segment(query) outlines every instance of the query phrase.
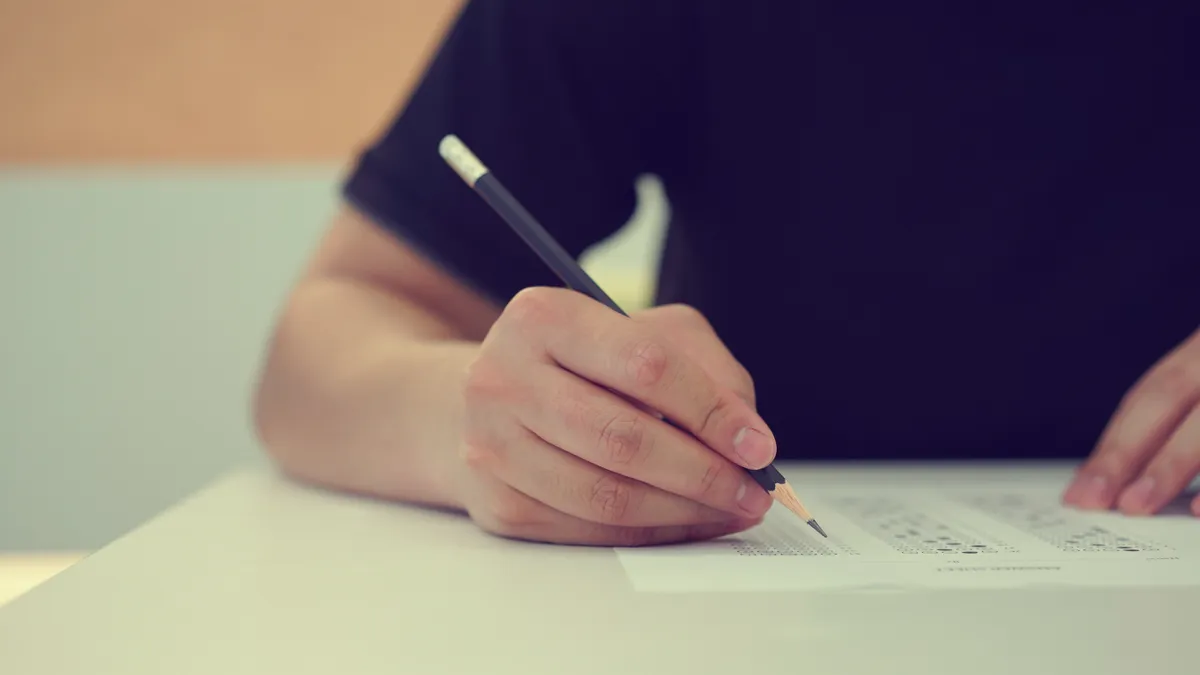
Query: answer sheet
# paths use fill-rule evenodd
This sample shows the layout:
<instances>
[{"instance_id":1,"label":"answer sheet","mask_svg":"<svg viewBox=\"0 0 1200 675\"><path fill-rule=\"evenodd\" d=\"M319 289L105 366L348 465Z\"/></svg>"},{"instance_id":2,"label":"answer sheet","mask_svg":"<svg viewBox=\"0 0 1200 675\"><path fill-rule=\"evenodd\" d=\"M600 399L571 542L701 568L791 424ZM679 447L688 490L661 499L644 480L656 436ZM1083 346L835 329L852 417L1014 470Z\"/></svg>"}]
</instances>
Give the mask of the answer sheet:
<instances>
[{"instance_id":1,"label":"answer sheet","mask_svg":"<svg viewBox=\"0 0 1200 675\"><path fill-rule=\"evenodd\" d=\"M744 533L704 543L617 550L618 557L635 589L644 592L695 592L859 589L866 590L900 590L920 588L999 588L1037 585L1106 586L1200 585L1200 520L1180 509L1155 517L1133 518L1110 512L1084 512L1060 506L1061 485L893 489L876 486L804 491L802 500L830 536L826 540L781 505L775 504L762 525Z\"/></svg>"}]
</instances>

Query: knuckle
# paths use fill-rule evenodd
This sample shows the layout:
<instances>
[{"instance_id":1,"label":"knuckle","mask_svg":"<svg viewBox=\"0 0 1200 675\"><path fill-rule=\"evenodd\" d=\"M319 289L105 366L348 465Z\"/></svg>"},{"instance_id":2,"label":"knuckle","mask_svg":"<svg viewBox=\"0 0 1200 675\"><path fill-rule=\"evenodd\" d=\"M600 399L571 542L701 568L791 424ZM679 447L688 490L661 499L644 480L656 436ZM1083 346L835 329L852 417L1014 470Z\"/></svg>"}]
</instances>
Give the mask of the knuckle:
<instances>
[{"instance_id":1,"label":"knuckle","mask_svg":"<svg viewBox=\"0 0 1200 675\"><path fill-rule=\"evenodd\" d=\"M635 383L643 387L653 387L662 382L668 370L670 361L668 351L662 342L652 339L634 341L622 350L621 359L623 363L625 374Z\"/></svg>"},{"instance_id":2,"label":"knuckle","mask_svg":"<svg viewBox=\"0 0 1200 675\"><path fill-rule=\"evenodd\" d=\"M538 326L553 322L557 316L561 296L553 289L542 287L530 287L519 291L508 303L503 314L506 319L510 322L522 327Z\"/></svg>"},{"instance_id":3,"label":"knuckle","mask_svg":"<svg viewBox=\"0 0 1200 675\"><path fill-rule=\"evenodd\" d=\"M588 494L589 506L602 523L617 525L624 524L632 512L631 503L633 499L633 487L629 481L611 474L600 476L592 485Z\"/></svg>"},{"instance_id":4,"label":"knuckle","mask_svg":"<svg viewBox=\"0 0 1200 675\"><path fill-rule=\"evenodd\" d=\"M698 497L710 499L716 496L717 488L724 483L724 479L728 473L729 469L728 465L719 461L710 461L704 472L700 477L696 486L696 494Z\"/></svg>"},{"instance_id":5,"label":"knuckle","mask_svg":"<svg viewBox=\"0 0 1200 675\"><path fill-rule=\"evenodd\" d=\"M601 449L608 461L617 466L624 466L632 464L647 453L647 437L645 425L640 417L636 414L621 412L605 420L600 426L598 434Z\"/></svg>"}]
</instances>

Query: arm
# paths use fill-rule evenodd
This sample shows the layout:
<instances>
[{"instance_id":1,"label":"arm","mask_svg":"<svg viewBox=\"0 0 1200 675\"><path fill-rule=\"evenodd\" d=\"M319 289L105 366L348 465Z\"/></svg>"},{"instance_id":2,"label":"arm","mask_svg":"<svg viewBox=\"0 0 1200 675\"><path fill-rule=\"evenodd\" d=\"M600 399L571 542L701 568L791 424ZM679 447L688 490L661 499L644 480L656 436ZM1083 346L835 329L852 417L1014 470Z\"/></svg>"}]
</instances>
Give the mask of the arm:
<instances>
[{"instance_id":1,"label":"arm","mask_svg":"<svg viewBox=\"0 0 1200 675\"><path fill-rule=\"evenodd\" d=\"M509 537L578 544L639 545L709 538L747 529L760 521L772 499L735 466L763 466L774 457L773 439L752 406L752 382L697 313L669 307L632 321L571 290L537 288L513 301L504 313L441 273L358 214L346 211L338 219L287 303L270 346L255 400L256 425L266 448L284 472L300 480L341 490L461 509L484 529ZM683 431L646 414L635 400L680 421Z\"/></svg>"},{"instance_id":2,"label":"arm","mask_svg":"<svg viewBox=\"0 0 1200 675\"><path fill-rule=\"evenodd\" d=\"M616 231L634 210L636 174L656 167L658 154L645 139L652 110L675 111L677 98L668 95L673 76L675 19L659 3L540 0L472 0L466 3L398 117L360 156L342 188L350 209L340 215L286 304L269 349L255 401L256 426L264 446L285 472L307 482L399 500L458 506L450 477L464 427L462 395L466 369L504 305L525 288L559 284L554 275L437 154L437 141L447 133L460 134L496 170L573 256ZM646 14L654 22L633 20L630 13ZM645 63L660 64L662 71L646 69Z\"/></svg>"},{"instance_id":3,"label":"arm","mask_svg":"<svg viewBox=\"0 0 1200 675\"><path fill-rule=\"evenodd\" d=\"M254 401L255 424L262 443L283 471L298 479L330 487L394 499L457 507L446 471L458 438L462 378L483 336L500 311L419 256L358 213L348 209L339 215L287 302L270 343Z\"/></svg>"}]
</instances>

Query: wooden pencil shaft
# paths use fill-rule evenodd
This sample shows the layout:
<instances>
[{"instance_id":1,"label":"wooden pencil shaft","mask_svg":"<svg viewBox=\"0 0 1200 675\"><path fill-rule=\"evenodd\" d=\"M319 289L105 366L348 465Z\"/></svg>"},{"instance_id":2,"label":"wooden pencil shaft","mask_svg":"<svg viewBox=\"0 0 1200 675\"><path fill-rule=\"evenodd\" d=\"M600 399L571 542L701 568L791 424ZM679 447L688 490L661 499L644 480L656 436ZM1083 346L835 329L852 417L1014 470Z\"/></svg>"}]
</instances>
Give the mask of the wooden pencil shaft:
<instances>
[{"instance_id":1,"label":"wooden pencil shaft","mask_svg":"<svg viewBox=\"0 0 1200 675\"><path fill-rule=\"evenodd\" d=\"M788 485L780 485L776 490L771 493L773 498L806 521L812 520L812 517L793 490Z\"/></svg>"}]
</instances>

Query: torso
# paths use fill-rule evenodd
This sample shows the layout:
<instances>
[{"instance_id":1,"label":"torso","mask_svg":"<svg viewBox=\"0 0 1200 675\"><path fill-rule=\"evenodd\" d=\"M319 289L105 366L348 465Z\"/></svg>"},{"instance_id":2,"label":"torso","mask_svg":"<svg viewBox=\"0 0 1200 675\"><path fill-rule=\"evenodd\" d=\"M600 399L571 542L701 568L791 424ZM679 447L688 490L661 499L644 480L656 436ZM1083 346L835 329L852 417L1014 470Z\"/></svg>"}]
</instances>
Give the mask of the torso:
<instances>
[{"instance_id":1,"label":"torso","mask_svg":"<svg viewBox=\"0 0 1200 675\"><path fill-rule=\"evenodd\" d=\"M663 171L674 217L666 249L659 301L690 303L701 309L757 381L760 410L779 437L781 457L827 458L1080 456L1088 452L1124 392L1144 371L1200 325L1200 54L1197 11L1148 5L1111 12L1082 5L1072 12L1045 5L987 15L973 3L876 4L868 18L839 3L762 3L759 9L703 19L696 79L683 129L695 158ZM698 13L723 5L697 3Z\"/></svg>"}]
</instances>

